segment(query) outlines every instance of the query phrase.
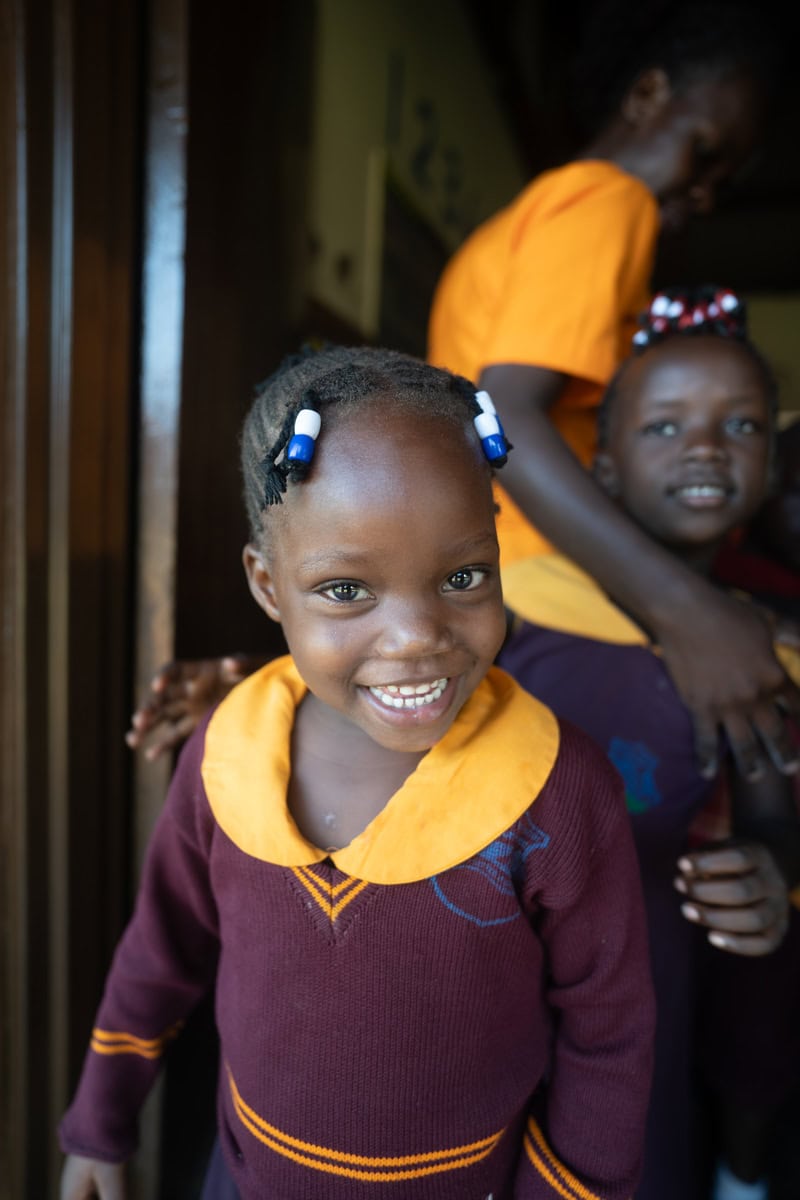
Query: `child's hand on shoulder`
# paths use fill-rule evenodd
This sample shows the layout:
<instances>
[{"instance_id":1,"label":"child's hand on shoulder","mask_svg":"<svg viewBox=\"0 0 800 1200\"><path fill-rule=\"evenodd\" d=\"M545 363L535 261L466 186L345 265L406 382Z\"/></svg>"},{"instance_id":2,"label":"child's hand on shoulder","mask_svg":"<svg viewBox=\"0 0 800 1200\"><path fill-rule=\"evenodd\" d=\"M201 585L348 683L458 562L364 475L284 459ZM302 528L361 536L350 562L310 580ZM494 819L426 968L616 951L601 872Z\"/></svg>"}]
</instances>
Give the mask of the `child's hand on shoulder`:
<instances>
[{"instance_id":1,"label":"child's hand on shoulder","mask_svg":"<svg viewBox=\"0 0 800 1200\"><path fill-rule=\"evenodd\" d=\"M126 1200L125 1164L114 1164L77 1155L67 1155L62 1172L59 1198L63 1200Z\"/></svg>"},{"instance_id":2,"label":"child's hand on shoulder","mask_svg":"<svg viewBox=\"0 0 800 1200\"><path fill-rule=\"evenodd\" d=\"M221 658L197 660L175 661L162 666L151 681L149 694L133 715L130 728L126 735L127 745L133 749L144 748L145 759L153 760L165 752L175 748L188 737L209 709L224 698L231 689L266 661L263 657L233 655Z\"/></svg>"},{"instance_id":3,"label":"child's hand on shoulder","mask_svg":"<svg viewBox=\"0 0 800 1200\"><path fill-rule=\"evenodd\" d=\"M681 910L687 919L708 929L708 940L719 949L746 956L762 956L770 953L778 947L786 933L789 916L789 897L787 884L771 852L764 844L753 841L729 841L706 847L681 857L678 863L679 875L674 881L676 889L685 897Z\"/></svg>"},{"instance_id":4,"label":"child's hand on shoulder","mask_svg":"<svg viewBox=\"0 0 800 1200\"><path fill-rule=\"evenodd\" d=\"M789 620L779 622L760 608L736 596L716 591L692 608L691 621L673 615L673 627L659 632L659 640L666 664L676 686L693 717L697 755L702 773L711 778L716 772L720 729L724 731L738 768L745 779L756 779L770 761L786 775L796 773L800 760L787 724L787 716L800 717L800 689L787 673L775 653L774 641L778 633L783 644L795 645L796 628ZM737 654L731 655L731 646L737 647ZM699 580L696 586L705 587L705 581Z\"/></svg>"}]
</instances>

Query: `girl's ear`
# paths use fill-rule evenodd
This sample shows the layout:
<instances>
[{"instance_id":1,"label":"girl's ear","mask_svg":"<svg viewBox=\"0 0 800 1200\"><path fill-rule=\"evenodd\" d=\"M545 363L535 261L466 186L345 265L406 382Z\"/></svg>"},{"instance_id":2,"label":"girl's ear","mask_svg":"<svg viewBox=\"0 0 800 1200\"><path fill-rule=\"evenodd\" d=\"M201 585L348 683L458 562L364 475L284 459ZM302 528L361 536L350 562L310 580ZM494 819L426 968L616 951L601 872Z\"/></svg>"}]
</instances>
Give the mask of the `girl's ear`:
<instances>
[{"instance_id":1,"label":"girl's ear","mask_svg":"<svg viewBox=\"0 0 800 1200\"><path fill-rule=\"evenodd\" d=\"M636 77L623 98L621 106L622 116L634 126L642 125L661 111L672 97L672 88L668 76L662 68L652 67L644 71Z\"/></svg>"},{"instance_id":2,"label":"girl's ear","mask_svg":"<svg viewBox=\"0 0 800 1200\"><path fill-rule=\"evenodd\" d=\"M615 463L611 456L606 451L598 451L593 461L592 470L593 476L602 489L612 498L619 496L619 479Z\"/></svg>"},{"instance_id":3,"label":"girl's ear","mask_svg":"<svg viewBox=\"0 0 800 1200\"><path fill-rule=\"evenodd\" d=\"M253 543L247 543L243 551L243 563L250 591L257 603L273 621L280 622L281 618L279 607L276 596L272 574L262 550Z\"/></svg>"}]
</instances>

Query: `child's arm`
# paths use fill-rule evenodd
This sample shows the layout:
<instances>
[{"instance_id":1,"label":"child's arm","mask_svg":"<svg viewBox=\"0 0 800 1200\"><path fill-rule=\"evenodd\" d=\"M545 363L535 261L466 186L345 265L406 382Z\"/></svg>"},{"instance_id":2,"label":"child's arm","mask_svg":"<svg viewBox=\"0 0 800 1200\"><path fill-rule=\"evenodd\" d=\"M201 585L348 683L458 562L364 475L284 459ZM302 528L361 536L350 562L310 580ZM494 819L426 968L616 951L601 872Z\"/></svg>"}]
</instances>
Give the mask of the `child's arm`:
<instances>
[{"instance_id":1,"label":"child's arm","mask_svg":"<svg viewBox=\"0 0 800 1200\"><path fill-rule=\"evenodd\" d=\"M533 896L541 907L533 919L545 948L547 997L553 1016L554 1040L550 1072L541 1109L528 1123L514 1192L515 1200L554 1200L567 1195L592 1200L628 1200L634 1193L642 1162L645 1122L651 1083L655 1011L640 873L620 778L593 742L562 725L562 755L569 765L555 801L556 817L540 797L531 814L550 838L547 853L553 853L553 867L539 866L548 876ZM532 854L529 860L532 871L538 870Z\"/></svg>"},{"instance_id":2,"label":"child's arm","mask_svg":"<svg viewBox=\"0 0 800 1200\"><path fill-rule=\"evenodd\" d=\"M800 715L800 694L776 660L769 623L750 606L723 594L648 537L610 499L577 460L547 415L564 386L565 376L542 368L507 364L486 367L479 382L493 397L514 450L501 479L516 503L548 539L586 571L657 639L673 680L693 716L698 758L704 773L715 773L719 726L725 731L743 774L748 775L766 750L774 762L791 767L799 762L776 699L780 694L787 709Z\"/></svg>"},{"instance_id":3,"label":"child's arm","mask_svg":"<svg viewBox=\"0 0 800 1200\"><path fill-rule=\"evenodd\" d=\"M183 751L165 804L148 847L134 913L116 949L75 1096L59 1127L60 1148L67 1154L114 1164L124 1163L136 1149L138 1113L160 1069L164 1054L193 1008L213 983L219 949L217 908L211 886L209 862L215 825L200 780L204 733L199 730Z\"/></svg>"},{"instance_id":4,"label":"child's arm","mask_svg":"<svg viewBox=\"0 0 800 1200\"><path fill-rule=\"evenodd\" d=\"M125 1200L127 1193L125 1183L125 1169L123 1165L109 1163L70 1154L65 1161L60 1184L59 1200Z\"/></svg>"},{"instance_id":5,"label":"child's arm","mask_svg":"<svg viewBox=\"0 0 800 1200\"><path fill-rule=\"evenodd\" d=\"M681 858L675 886L685 897L683 911L687 918L709 930L708 940L718 948L741 955L758 956L771 953L785 937L789 913L789 892L800 880L800 822L793 792L793 782L769 766L758 781L747 781L731 768L728 778L733 838L723 843L706 846Z\"/></svg>"},{"instance_id":6,"label":"child's arm","mask_svg":"<svg viewBox=\"0 0 800 1200\"><path fill-rule=\"evenodd\" d=\"M153 760L163 753L174 749L187 738L210 708L223 699L232 687L267 661L266 656L236 654L216 659L173 661L161 667L151 681L149 694L134 712L126 739L128 746L136 750L146 745L144 752L146 759Z\"/></svg>"}]
</instances>

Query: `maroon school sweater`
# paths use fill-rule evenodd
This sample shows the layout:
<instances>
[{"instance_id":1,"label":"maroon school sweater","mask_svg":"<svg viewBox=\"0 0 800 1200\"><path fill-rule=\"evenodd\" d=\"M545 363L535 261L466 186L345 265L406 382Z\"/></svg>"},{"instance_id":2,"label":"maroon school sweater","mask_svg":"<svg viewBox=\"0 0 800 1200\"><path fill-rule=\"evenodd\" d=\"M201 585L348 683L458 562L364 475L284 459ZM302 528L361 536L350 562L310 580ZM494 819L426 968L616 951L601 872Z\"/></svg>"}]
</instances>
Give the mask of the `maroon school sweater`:
<instances>
[{"instance_id":1,"label":"maroon school sweater","mask_svg":"<svg viewBox=\"0 0 800 1200\"><path fill-rule=\"evenodd\" d=\"M414 1200L628 1200L637 1180L650 1078L653 1009L639 879L620 780L587 737L554 717L494 668L443 738L367 830L345 849L328 855L303 840L285 806L290 724L305 687L286 658L239 686L187 743L149 849L134 914L115 955L76 1096L59 1129L64 1151L120 1162L135 1150L137 1115L165 1049L202 993L215 984L221 1055L218 1107L220 1143L243 1200L343 1200L379 1195Z\"/></svg>"}]
</instances>

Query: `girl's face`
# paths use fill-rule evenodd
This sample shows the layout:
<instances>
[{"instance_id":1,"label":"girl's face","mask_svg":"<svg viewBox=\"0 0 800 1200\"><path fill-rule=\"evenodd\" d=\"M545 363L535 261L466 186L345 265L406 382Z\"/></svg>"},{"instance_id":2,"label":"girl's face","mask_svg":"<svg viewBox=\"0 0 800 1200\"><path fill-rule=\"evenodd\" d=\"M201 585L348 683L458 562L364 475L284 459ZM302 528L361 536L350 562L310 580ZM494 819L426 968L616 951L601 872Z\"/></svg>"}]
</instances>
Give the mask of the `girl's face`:
<instances>
[{"instance_id":1,"label":"girl's face","mask_svg":"<svg viewBox=\"0 0 800 1200\"><path fill-rule=\"evenodd\" d=\"M757 365L742 345L716 337L683 338L678 335L651 348L630 364L620 382L610 416L606 451L597 456L597 475L633 518L659 542L687 552L715 545L734 527L747 521L761 504L767 489L771 462L772 418L764 381Z\"/></svg>"},{"instance_id":2,"label":"girl's face","mask_svg":"<svg viewBox=\"0 0 800 1200\"><path fill-rule=\"evenodd\" d=\"M387 406L358 409L322 426L309 479L290 487L282 506L266 514L269 548L248 546L243 557L252 593L271 618L282 623L288 646L311 694L333 714L345 740L358 731L391 751L424 752L441 739L497 654L505 631L490 475L479 445L455 424Z\"/></svg>"},{"instance_id":3,"label":"girl's face","mask_svg":"<svg viewBox=\"0 0 800 1200\"><path fill-rule=\"evenodd\" d=\"M640 123L636 131L637 153L634 169L655 194L660 203L663 230L670 232L680 230L693 213L709 213L714 207L718 188L740 170L750 159L756 146L762 121L763 99L754 81L743 75L713 80L699 81L673 92L667 83L663 92L654 91L638 113Z\"/></svg>"}]
</instances>

